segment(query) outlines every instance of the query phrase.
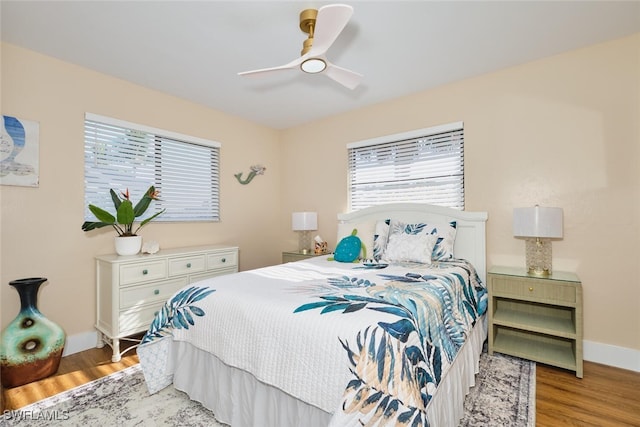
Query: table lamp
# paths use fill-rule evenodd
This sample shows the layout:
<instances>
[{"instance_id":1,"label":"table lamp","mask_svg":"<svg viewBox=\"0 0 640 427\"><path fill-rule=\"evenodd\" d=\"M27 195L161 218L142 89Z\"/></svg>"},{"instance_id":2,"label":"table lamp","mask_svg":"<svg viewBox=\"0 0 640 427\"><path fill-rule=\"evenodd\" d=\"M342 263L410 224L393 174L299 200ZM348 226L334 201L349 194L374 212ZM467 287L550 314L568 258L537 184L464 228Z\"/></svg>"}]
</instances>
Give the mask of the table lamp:
<instances>
[{"instance_id":1,"label":"table lamp","mask_svg":"<svg viewBox=\"0 0 640 427\"><path fill-rule=\"evenodd\" d=\"M299 231L299 251L304 254L311 253L311 240L310 231L314 231L317 230L317 212L292 212L292 231Z\"/></svg>"},{"instance_id":2,"label":"table lamp","mask_svg":"<svg viewBox=\"0 0 640 427\"><path fill-rule=\"evenodd\" d=\"M562 208L552 207L542 207L537 205L533 207L514 208L513 215L513 233L515 237L524 237L526 240L526 265L529 274L541 276L547 276L551 274L552 270L552 258L551 239L563 237L563 213Z\"/></svg>"}]
</instances>

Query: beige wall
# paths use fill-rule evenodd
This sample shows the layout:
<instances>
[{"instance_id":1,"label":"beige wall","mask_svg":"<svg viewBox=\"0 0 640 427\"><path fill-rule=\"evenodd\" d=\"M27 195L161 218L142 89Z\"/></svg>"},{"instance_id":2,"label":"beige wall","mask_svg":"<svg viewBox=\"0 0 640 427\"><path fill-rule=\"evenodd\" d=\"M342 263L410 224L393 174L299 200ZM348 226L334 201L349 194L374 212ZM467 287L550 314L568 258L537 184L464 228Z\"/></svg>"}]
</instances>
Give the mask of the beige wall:
<instances>
[{"instance_id":1,"label":"beige wall","mask_svg":"<svg viewBox=\"0 0 640 427\"><path fill-rule=\"evenodd\" d=\"M347 209L346 143L456 121L465 121L466 209L488 211L488 264L524 265L524 243L511 236L512 208L537 204L564 208L565 239L554 243L554 268L576 271L583 281L585 296L585 339L640 351L640 280L635 267L640 264L640 82L640 35L591 47L468 80L283 131L275 131L193 104L8 45L2 45L2 113L40 122L40 188L0 187L0 291L3 325L17 314L18 295L6 283L16 278L38 275L49 277L49 284L40 291L40 308L70 334L91 331L95 320L93 256L113 251L111 232L87 234L81 231L83 204L82 123L86 111L222 142L221 186L222 222L206 224L150 224L142 234L166 247L208 243L233 243L241 247L241 270L279 262L279 250L296 248L297 240L290 228L291 211L314 210L319 213L319 234L335 246L336 214ZM232 175L262 162L268 171L247 186L238 185Z\"/></svg>"},{"instance_id":2,"label":"beige wall","mask_svg":"<svg viewBox=\"0 0 640 427\"><path fill-rule=\"evenodd\" d=\"M540 205L562 207L564 211L564 239L553 243L554 268L578 272L584 285L585 339L600 343L640 350L640 248L640 39L639 35L594 46L464 81L285 131L283 135L283 207L286 213L296 209L316 209L319 214L319 234L335 246L336 214L347 209L346 143L457 121L465 121L465 176L466 210L488 211L488 264L524 265L524 242L512 237L511 220L513 207Z\"/></svg>"},{"instance_id":3,"label":"beige wall","mask_svg":"<svg viewBox=\"0 0 640 427\"><path fill-rule=\"evenodd\" d=\"M38 188L1 186L0 275L1 320L3 325L13 319L19 308L19 296L7 283L15 278L46 276L50 281L39 291L39 306L42 312L63 327L68 335L92 331L95 320L95 255L113 252L114 231L104 229L85 234L80 227L83 221L84 195L83 121L85 111L221 142L221 221L217 223L162 224L152 222L141 231L143 238L158 241L161 247L177 247L213 243L233 244L240 246L240 269L248 269L276 263L281 259L276 247L269 251L268 243L279 240L280 165L279 132L191 103L9 45L2 44L2 114L40 122L40 184ZM242 171L246 177L250 166L262 162L267 168L265 175L256 177L250 185L240 185L232 175Z\"/></svg>"}]
</instances>

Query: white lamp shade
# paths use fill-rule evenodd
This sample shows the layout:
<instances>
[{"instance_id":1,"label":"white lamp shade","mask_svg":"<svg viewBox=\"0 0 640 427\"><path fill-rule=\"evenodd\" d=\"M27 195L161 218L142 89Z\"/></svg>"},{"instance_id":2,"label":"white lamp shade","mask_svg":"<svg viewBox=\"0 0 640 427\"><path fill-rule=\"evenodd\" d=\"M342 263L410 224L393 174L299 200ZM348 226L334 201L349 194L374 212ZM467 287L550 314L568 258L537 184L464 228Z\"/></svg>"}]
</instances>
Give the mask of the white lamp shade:
<instances>
[{"instance_id":1,"label":"white lamp shade","mask_svg":"<svg viewBox=\"0 0 640 427\"><path fill-rule=\"evenodd\" d=\"M317 212L293 212L292 215L292 231L308 231L317 230Z\"/></svg>"},{"instance_id":2,"label":"white lamp shade","mask_svg":"<svg viewBox=\"0 0 640 427\"><path fill-rule=\"evenodd\" d=\"M559 238L563 237L563 208L534 206L536 207L514 208L513 215L513 234L517 237Z\"/></svg>"}]
</instances>

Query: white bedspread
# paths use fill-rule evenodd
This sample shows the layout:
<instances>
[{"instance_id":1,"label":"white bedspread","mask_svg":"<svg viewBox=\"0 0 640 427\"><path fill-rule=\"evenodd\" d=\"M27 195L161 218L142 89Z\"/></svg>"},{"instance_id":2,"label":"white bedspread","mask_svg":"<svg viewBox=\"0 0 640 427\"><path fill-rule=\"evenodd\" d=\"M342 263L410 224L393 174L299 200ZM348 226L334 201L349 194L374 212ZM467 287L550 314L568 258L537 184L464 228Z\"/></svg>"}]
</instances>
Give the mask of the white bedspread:
<instances>
[{"instance_id":1,"label":"white bedspread","mask_svg":"<svg viewBox=\"0 0 640 427\"><path fill-rule=\"evenodd\" d=\"M213 354L226 364L252 373L259 381L278 388L303 401L332 413L341 405L346 386L353 377L344 343L355 349L358 334L373 325L392 324L399 320L396 314L359 306L355 303L336 303L329 306L330 298L356 294L361 298L373 298L376 291L387 290L387 283L395 282L391 276L405 277L410 272L415 278L426 277L436 273L463 275L466 271L458 265L443 263L435 269L422 265L393 265L381 270L364 269L358 264L348 264L328 261L326 257L316 257L309 260L269 267L210 279L190 285L197 288L209 288L215 291L197 301L188 304L182 297L183 307L172 321L173 328L158 330L162 323L162 315L158 317L138 351L151 393L170 383L174 360L166 344L170 340L190 342L194 346ZM455 312L456 323L464 324L464 309L460 303L462 314ZM443 376L451 362L443 360L440 368ZM475 296L479 299L487 297L481 292ZM157 339L162 334L170 336L163 339ZM452 343L441 343L445 348ZM307 306L316 303L317 307Z\"/></svg>"}]
</instances>

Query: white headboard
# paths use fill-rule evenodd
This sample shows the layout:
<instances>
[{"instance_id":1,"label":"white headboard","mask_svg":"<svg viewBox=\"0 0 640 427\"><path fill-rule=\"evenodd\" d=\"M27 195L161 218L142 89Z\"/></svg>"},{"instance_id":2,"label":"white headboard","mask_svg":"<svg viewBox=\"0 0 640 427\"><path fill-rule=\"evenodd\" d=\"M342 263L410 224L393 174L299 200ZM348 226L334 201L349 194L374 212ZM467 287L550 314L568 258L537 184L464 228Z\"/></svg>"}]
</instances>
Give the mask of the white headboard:
<instances>
[{"instance_id":1,"label":"white headboard","mask_svg":"<svg viewBox=\"0 0 640 427\"><path fill-rule=\"evenodd\" d=\"M444 223L454 220L458 223L454 248L454 254L456 258L462 258L471 262L482 280L486 285L486 223L488 216L486 212L471 212L420 203L397 203L374 206L349 213L341 213L337 215L338 221L344 224L352 222L356 223L371 220L396 219L405 222L426 222L430 221Z\"/></svg>"}]
</instances>

